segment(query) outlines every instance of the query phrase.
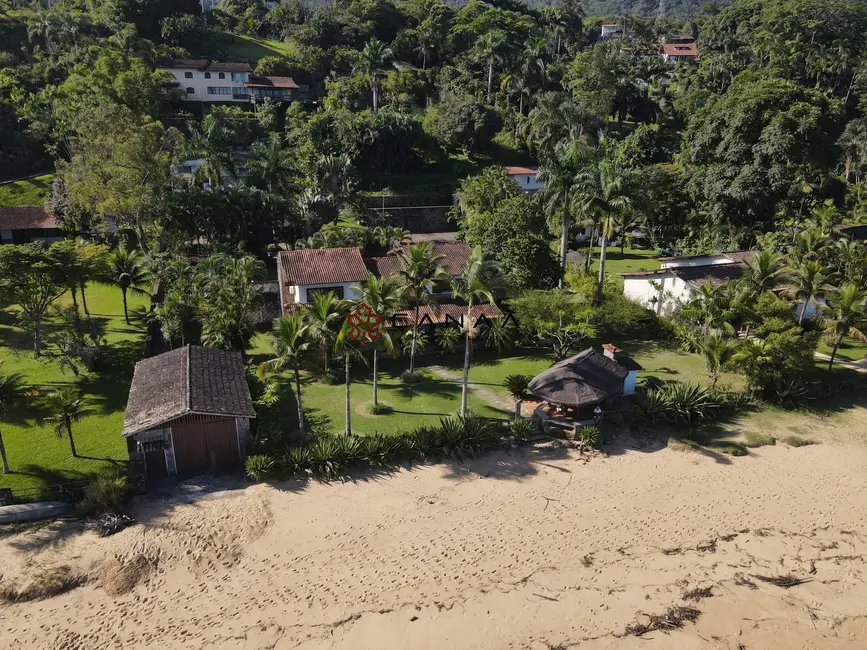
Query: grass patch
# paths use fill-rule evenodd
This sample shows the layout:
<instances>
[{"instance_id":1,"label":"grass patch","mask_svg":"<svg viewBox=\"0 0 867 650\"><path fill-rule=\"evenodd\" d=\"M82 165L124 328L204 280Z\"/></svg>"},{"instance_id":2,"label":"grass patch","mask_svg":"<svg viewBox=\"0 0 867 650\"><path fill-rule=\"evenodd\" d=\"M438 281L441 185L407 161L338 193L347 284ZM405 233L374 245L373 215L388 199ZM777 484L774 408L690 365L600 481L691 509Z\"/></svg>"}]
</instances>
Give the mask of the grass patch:
<instances>
[{"instance_id":1,"label":"grass patch","mask_svg":"<svg viewBox=\"0 0 867 650\"><path fill-rule=\"evenodd\" d=\"M0 601L9 604L26 602L45 599L70 591L86 583L87 577L74 571L67 564L40 571L27 583L20 587L15 584L0 585Z\"/></svg>"},{"instance_id":2,"label":"grass patch","mask_svg":"<svg viewBox=\"0 0 867 650\"><path fill-rule=\"evenodd\" d=\"M842 361L861 361L867 358L867 343L862 342L846 336L836 352L835 363L839 360ZM817 351L830 356L834 350L823 341L820 341ZM827 367L827 361L824 361L824 367Z\"/></svg>"},{"instance_id":3,"label":"grass patch","mask_svg":"<svg viewBox=\"0 0 867 650\"><path fill-rule=\"evenodd\" d=\"M41 206L50 194L54 175L49 173L31 178L0 185L0 207L28 207Z\"/></svg>"},{"instance_id":4,"label":"grass patch","mask_svg":"<svg viewBox=\"0 0 867 650\"><path fill-rule=\"evenodd\" d=\"M0 476L0 487L18 489L57 484L72 480L89 480L105 470L123 468L128 458L125 442L120 435L134 363L140 358L143 349L144 329L139 325L128 325L124 322L121 293L117 288L101 285L90 285L87 290L87 301L92 316L103 327L110 349L104 368L98 372L77 377L62 371L57 363L44 357L37 358L32 354L30 336L18 326L15 307L0 310L0 357L3 361L3 372L23 374L26 383L42 395L67 385L77 386L88 399L88 407L95 412L73 425L76 444L80 457L71 457L68 440L57 438L51 426L42 426L43 414L39 397L26 404L23 410L9 421L0 423L12 473ZM146 307L146 298L130 294L130 309ZM68 304L72 299L67 295L58 300L59 304ZM46 329L51 330L55 323L49 322Z\"/></svg>"},{"instance_id":5,"label":"grass patch","mask_svg":"<svg viewBox=\"0 0 867 650\"><path fill-rule=\"evenodd\" d=\"M743 445L748 448L755 448L763 446L770 446L775 445L775 438L770 435L751 431L744 434L743 439Z\"/></svg>"},{"instance_id":6,"label":"grass patch","mask_svg":"<svg viewBox=\"0 0 867 650\"><path fill-rule=\"evenodd\" d=\"M382 403L374 404L370 403L365 406L365 410L371 415L388 415L393 413L394 409L390 405Z\"/></svg>"},{"instance_id":7,"label":"grass patch","mask_svg":"<svg viewBox=\"0 0 867 650\"><path fill-rule=\"evenodd\" d=\"M747 456L749 453L746 447L740 443L732 441L717 441L706 445L710 448L716 451L735 457L740 457Z\"/></svg>"},{"instance_id":8,"label":"grass patch","mask_svg":"<svg viewBox=\"0 0 867 650\"><path fill-rule=\"evenodd\" d=\"M814 440L795 435L787 436L782 438L782 442L792 447L796 448L816 444Z\"/></svg>"},{"instance_id":9,"label":"grass patch","mask_svg":"<svg viewBox=\"0 0 867 650\"><path fill-rule=\"evenodd\" d=\"M290 56L294 50L292 45L285 42L225 32L221 32L219 36L218 48L225 54L235 57L251 59L260 59L266 56Z\"/></svg>"}]
</instances>

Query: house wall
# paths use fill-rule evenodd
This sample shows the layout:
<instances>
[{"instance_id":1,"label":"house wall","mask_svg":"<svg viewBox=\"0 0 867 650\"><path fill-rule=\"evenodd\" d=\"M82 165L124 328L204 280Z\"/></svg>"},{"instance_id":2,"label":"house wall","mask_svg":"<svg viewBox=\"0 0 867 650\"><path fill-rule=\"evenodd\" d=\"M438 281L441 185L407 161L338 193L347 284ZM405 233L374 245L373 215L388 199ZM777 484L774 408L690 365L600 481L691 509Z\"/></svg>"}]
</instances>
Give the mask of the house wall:
<instances>
[{"instance_id":1,"label":"house wall","mask_svg":"<svg viewBox=\"0 0 867 650\"><path fill-rule=\"evenodd\" d=\"M246 459L246 452L250 439L250 422L249 418L236 418L235 421L238 440L239 456L242 462Z\"/></svg>"},{"instance_id":2,"label":"house wall","mask_svg":"<svg viewBox=\"0 0 867 650\"><path fill-rule=\"evenodd\" d=\"M312 298L308 297L308 289L320 289L332 287L343 287L343 298L349 300L358 300L361 296L361 285L356 281L351 283L335 283L308 285L300 285L290 286L288 298L290 302L307 303L312 302Z\"/></svg>"},{"instance_id":3,"label":"house wall","mask_svg":"<svg viewBox=\"0 0 867 650\"><path fill-rule=\"evenodd\" d=\"M537 181L537 175L535 174L511 174L510 177L515 180L523 191L535 192L543 188L544 184Z\"/></svg>"},{"instance_id":4,"label":"house wall","mask_svg":"<svg viewBox=\"0 0 867 650\"><path fill-rule=\"evenodd\" d=\"M194 92L186 94L182 99L189 101L245 102L249 101L250 91L244 86L244 82L248 81L249 73L213 72L206 72L194 69L159 68L172 74L183 90L192 88ZM208 87L232 88L232 92L228 94L208 94ZM191 73L193 78L187 78L185 73ZM220 74L224 75L223 79L218 78ZM233 93L243 97L236 98ZM210 74L210 79L206 78L206 74Z\"/></svg>"},{"instance_id":5,"label":"house wall","mask_svg":"<svg viewBox=\"0 0 867 650\"><path fill-rule=\"evenodd\" d=\"M729 258L722 255L708 255L706 256L687 258L677 258L670 260L665 260L661 261L661 269L671 268L692 267L725 264L731 264L734 262Z\"/></svg>"},{"instance_id":6,"label":"house wall","mask_svg":"<svg viewBox=\"0 0 867 650\"><path fill-rule=\"evenodd\" d=\"M806 305L806 309L804 310L804 300L797 300L795 307L795 317L800 318L802 309L804 311L803 318L804 320L809 319L821 314L824 310L826 306L826 302L824 298L820 298L817 300L812 300Z\"/></svg>"},{"instance_id":7,"label":"house wall","mask_svg":"<svg viewBox=\"0 0 867 650\"><path fill-rule=\"evenodd\" d=\"M134 438L136 442L149 442L157 440L163 440L167 443L164 450L166 467L168 475L172 476L177 474L177 469L171 427L154 429L135 434Z\"/></svg>"},{"instance_id":8,"label":"house wall","mask_svg":"<svg viewBox=\"0 0 867 650\"><path fill-rule=\"evenodd\" d=\"M624 277L624 295L629 298L662 315L670 315L677 301L687 301L691 298L692 289L690 285L672 274L660 274L643 277ZM652 283L656 283L660 288L655 288Z\"/></svg>"},{"instance_id":9,"label":"house wall","mask_svg":"<svg viewBox=\"0 0 867 650\"><path fill-rule=\"evenodd\" d=\"M637 371L633 370L634 371L630 371L624 381L623 392L622 394L625 396L630 396L635 394L636 387L637 381Z\"/></svg>"}]
</instances>

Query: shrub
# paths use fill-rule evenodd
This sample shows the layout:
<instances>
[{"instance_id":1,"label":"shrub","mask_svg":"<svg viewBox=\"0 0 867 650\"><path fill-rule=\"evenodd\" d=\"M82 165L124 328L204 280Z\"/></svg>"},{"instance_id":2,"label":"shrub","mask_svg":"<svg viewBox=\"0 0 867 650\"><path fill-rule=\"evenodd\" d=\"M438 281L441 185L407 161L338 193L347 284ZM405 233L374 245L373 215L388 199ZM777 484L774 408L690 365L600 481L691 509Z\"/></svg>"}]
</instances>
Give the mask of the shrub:
<instances>
[{"instance_id":1,"label":"shrub","mask_svg":"<svg viewBox=\"0 0 867 650\"><path fill-rule=\"evenodd\" d=\"M510 374L505 377L503 384L510 396L517 401L525 400L529 397L528 390L528 386L532 378L526 375L520 374Z\"/></svg>"},{"instance_id":2,"label":"shrub","mask_svg":"<svg viewBox=\"0 0 867 650\"><path fill-rule=\"evenodd\" d=\"M258 482L268 478L272 473L275 467L275 463L271 458L265 455L254 455L247 458L245 462L245 469L246 475L250 480Z\"/></svg>"},{"instance_id":3,"label":"shrub","mask_svg":"<svg viewBox=\"0 0 867 650\"><path fill-rule=\"evenodd\" d=\"M807 384L800 377L785 377L774 382L767 392L772 402L786 408L796 408L804 405L810 397L811 392Z\"/></svg>"},{"instance_id":4,"label":"shrub","mask_svg":"<svg viewBox=\"0 0 867 650\"><path fill-rule=\"evenodd\" d=\"M743 444L748 448L755 448L763 446L770 446L775 445L775 437L766 434L755 432L747 432L744 436L744 440Z\"/></svg>"},{"instance_id":5,"label":"shrub","mask_svg":"<svg viewBox=\"0 0 867 650\"><path fill-rule=\"evenodd\" d=\"M385 415L389 414L393 412L393 407L386 404L381 403L373 404L372 403L367 406L367 411L372 415Z\"/></svg>"},{"instance_id":6,"label":"shrub","mask_svg":"<svg viewBox=\"0 0 867 650\"><path fill-rule=\"evenodd\" d=\"M456 351L461 338L461 332L455 327L446 326L438 328L435 334L435 338L437 343L444 352L449 353L453 353Z\"/></svg>"},{"instance_id":7,"label":"shrub","mask_svg":"<svg viewBox=\"0 0 867 650\"><path fill-rule=\"evenodd\" d=\"M799 447L811 445L816 444L815 441L795 435L794 435L783 438L781 441L790 446L795 447Z\"/></svg>"},{"instance_id":8,"label":"shrub","mask_svg":"<svg viewBox=\"0 0 867 650\"><path fill-rule=\"evenodd\" d=\"M599 443L601 436L599 428L594 425L586 425L579 428L578 429L575 434L575 441L579 443L582 447L596 448Z\"/></svg>"},{"instance_id":9,"label":"shrub","mask_svg":"<svg viewBox=\"0 0 867 650\"><path fill-rule=\"evenodd\" d=\"M401 378L404 383L412 384L417 383L424 381L426 377L421 371L417 370L412 371L406 370L401 374Z\"/></svg>"},{"instance_id":10,"label":"shrub","mask_svg":"<svg viewBox=\"0 0 867 650\"><path fill-rule=\"evenodd\" d=\"M83 516L101 515L107 513L122 514L131 495L131 490L128 478L125 474L118 474L114 472L105 472L98 475L85 489L84 497L77 507L78 513Z\"/></svg>"},{"instance_id":11,"label":"shrub","mask_svg":"<svg viewBox=\"0 0 867 650\"><path fill-rule=\"evenodd\" d=\"M750 404L749 396L739 393L727 393L696 384L673 382L663 382L639 392L633 405L633 414L638 420L648 424L659 422L666 422L691 427L718 420L726 414L742 410Z\"/></svg>"},{"instance_id":12,"label":"shrub","mask_svg":"<svg viewBox=\"0 0 867 650\"><path fill-rule=\"evenodd\" d=\"M535 434L535 427L532 420L525 419L521 419L510 422L509 429L512 436L519 441L524 441L529 439Z\"/></svg>"}]
</instances>

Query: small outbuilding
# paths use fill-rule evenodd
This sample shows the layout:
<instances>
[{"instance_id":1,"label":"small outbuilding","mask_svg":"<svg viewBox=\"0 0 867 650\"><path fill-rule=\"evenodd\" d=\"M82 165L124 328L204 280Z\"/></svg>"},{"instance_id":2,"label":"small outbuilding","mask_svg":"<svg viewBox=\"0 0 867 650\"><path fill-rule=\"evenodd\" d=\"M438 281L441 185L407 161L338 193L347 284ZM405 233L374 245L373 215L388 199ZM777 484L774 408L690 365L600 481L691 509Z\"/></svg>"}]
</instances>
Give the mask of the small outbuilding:
<instances>
[{"instance_id":1,"label":"small outbuilding","mask_svg":"<svg viewBox=\"0 0 867 650\"><path fill-rule=\"evenodd\" d=\"M127 440L130 453L138 452L144 455L149 479L170 475L185 476L236 469L242 467L249 438L250 422L255 413L240 353L232 351L190 345L140 361L136 365L127 406L122 434Z\"/></svg>"}]
</instances>

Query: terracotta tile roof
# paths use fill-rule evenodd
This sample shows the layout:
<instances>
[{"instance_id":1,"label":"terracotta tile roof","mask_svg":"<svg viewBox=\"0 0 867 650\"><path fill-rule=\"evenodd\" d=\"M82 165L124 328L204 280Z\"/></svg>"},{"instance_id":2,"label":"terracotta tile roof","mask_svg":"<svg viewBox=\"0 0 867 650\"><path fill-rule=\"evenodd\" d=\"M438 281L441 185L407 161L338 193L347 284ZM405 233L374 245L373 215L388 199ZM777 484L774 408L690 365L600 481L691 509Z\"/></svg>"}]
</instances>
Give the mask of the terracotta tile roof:
<instances>
[{"instance_id":1,"label":"terracotta tile roof","mask_svg":"<svg viewBox=\"0 0 867 650\"><path fill-rule=\"evenodd\" d=\"M397 255L386 255L388 256L374 257L365 259L368 270L376 276L381 277L396 275L404 268L403 259Z\"/></svg>"},{"instance_id":2,"label":"terracotta tile roof","mask_svg":"<svg viewBox=\"0 0 867 650\"><path fill-rule=\"evenodd\" d=\"M508 166L506 168L508 175L534 175L538 173L538 169L534 168L525 167L519 166Z\"/></svg>"},{"instance_id":3,"label":"terracotta tile roof","mask_svg":"<svg viewBox=\"0 0 867 650\"><path fill-rule=\"evenodd\" d=\"M58 228L54 218L45 214L44 208L40 206L38 207L0 207L0 230L48 229Z\"/></svg>"},{"instance_id":4,"label":"terracotta tile roof","mask_svg":"<svg viewBox=\"0 0 867 650\"><path fill-rule=\"evenodd\" d=\"M361 282L367 279L368 272L359 248L302 249L280 252L278 258L282 278L281 282L290 285L336 284L340 283Z\"/></svg>"},{"instance_id":5,"label":"terracotta tile roof","mask_svg":"<svg viewBox=\"0 0 867 650\"><path fill-rule=\"evenodd\" d=\"M250 87L284 88L291 89L295 89L300 88L291 77L268 76L251 76L249 81L245 82L245 86Z\"/></svg>"},{"instance_id":6,"label":"terracotta tile roof","mask_svg":"<svg viewBox=\"0 0 867 650\"><path fill-rule=\"evenodd\" d=\"M254 71L249 63L243 62L232 62L214 61L202 58L188 59L180 58L176 59L164 60L157 63L157 67L172 69L193 69L201 71L224 72L245 72L250 73Z\"/></svg>"},{"instance_id":7,"label":"terracotta tile roof","mask_svg":"<svg viewBox=\"0 0 867 650\"><path fill-rule=\"evenodd\" d=\"M253 72L253 68L249 63L243 62L231 62L211 61L206 68L207 71L226 72L244 72L249 73Z\"/></svg>"},{"instance_id":8,"label":"terracotta tile roof","mask_svg":"<svg viewBox=\"0 0 867 650\"><path fill-rule=\"evenodd\" d=\"M445 256L440 265L451 275L456 276L460 274L472 251L471 247L467 244L462 242L434 242L435 254Z\"/></svg>"},{"instance_id":9,"label":"terracotta tile roof","mask_svg":"<svg viewBox=\"0 0 867 650\"><path fill-rule=\"evenodd\" d=\"M451 303L439 304L438 309L427 306L419 307L419 323L424 324L463 323L466 318L467 312L466 304ZM486 303L478 305L474 305L471 312L471 316L474 325L482 315L488 319L502 318L503 314L497 305ZM394 321L398 324L402 323L411 326L414 318L414 309L408 308L398 313L406 318L399 317Z\"/></svg>"},{"instance_id":10,"label":"terracotta tile roof","mask_svg":"<svg viewBox=\"0 0 867 650\"><path fill-rule=\"evenodd\" d=\"M208 64L208 59L189 59L177 58L179 59L174 59L159 61L156 65L161 68L178 69L192 69L203 70Z\"/></svg>"},{"instance_id":11,"label":"terracotta tile roof","mask_svg":"<svg viewBox=\"0 0 867 650\"><path fill-rule=\"evenodd\" d=\"M236 352L196 346L187 346L140 361L136 364L126 411L122 435L127 436L161 426L173 419L191 413L207 415L254 418L255 414L240 354Z\"/></svg>"},{"instance_id":12,"label":"terracotta tile roof","mask_svg":"<svg viewBox=\"0 0 867 650\"><path fill-rule=\"evenodd\" d=\"M663 45L663 53L670 56L698 56L698 50L695 43L667 43Z\"/></svg>"}]
</instances>

